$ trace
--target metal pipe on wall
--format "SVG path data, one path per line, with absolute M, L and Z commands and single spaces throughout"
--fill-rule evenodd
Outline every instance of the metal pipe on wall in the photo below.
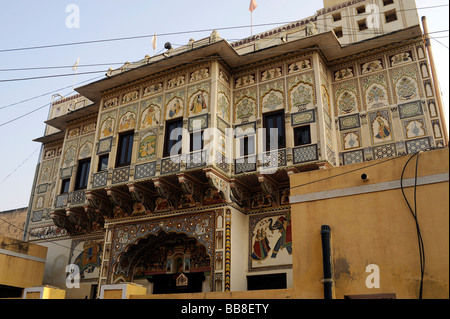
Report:
M 331 233 L 331 229 L 329 225 L 322 225 L 321 228 L 322 247 L 323 263 L 323 275 L 324 295 L 324 299 L 333 299 L 332 293 L 333 283 L 332 275 L 331 258 L 331 247 L 330 243 Z

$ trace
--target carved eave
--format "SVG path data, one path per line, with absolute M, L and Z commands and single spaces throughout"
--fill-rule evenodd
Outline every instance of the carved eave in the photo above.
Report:
M 191 198 L 195 201 L 197 205 L 200 205 L 202 197 L 202 183 L 196 179 L 187 174 L 183 173 L 179 174 L 177 174 L 178 180 L 178 181 L 185 196 L 189 198 Z
M 75 233 L 83 233 L 90 232 L 92 227 L 92 223 L 90 219 L 88 217 L 84 209 L 76 208 L 67 208 L 66 211 L 66 215 L 71 223 L 73 224 L 73 228 Z
M 235 203 L 240 207 L 246 209 L 250 209 L 251 198 L 250 194 L 251 194 L 250 190 L 241 183 L 235 179 L 231 179 L 230 182 L 230 194 L 231 200 Z
M 67 234 L 71 234 L 75 233 L 75 228 L 73 223 L 72 223 L 67 215 L 65 210 L 55 210 L 50 213 L 50 216 L 57 227 L 64 229 L 69 233 Z
M 103 215 L 96 209 L 90 206 L 86 206 L 85 209 L 85 213 L 92 223 L 92 230 L 95 230 L 103 228 L 105 223 L 105 219 Z
M 109 199 L 113 207 L 114 217 L 119 217 L 130 216 L 132 212 L 133 201 L 131 195 L 128 190 L 124 190 L 120 188 L 105 188 L 106 192 Z
M 154 180 L 153 178 L 154 185 L 159 196 L 173 205 L 177 203 L 177 198 L 176 194 L 182 190 L 177 189 L 176 185 L 175 185 L 164 178 L 155 178 Z
M 95 212 L 103 216 L 104 219 L 113 218 L 113 211 L 112 206 L 107 196 L 97 191 L 86 191 L 86 195 L 89 205 L 90 208 L 94 209 Z
M 131 196 L 134 202 L 143 205 L 146 211 L 153 211 L 154 209 L 154 192 L 147 188 L 143 186 L 138 184 L 133 183 L 127 185 Z
M 278 190 L 280 186 L 280 185 L 273 180 L 269 175 L 258 174 L 258 180 L 260 183 L 263 194 L 267 196 L 271 196 L 274 202 L 275 201 L 276 201 L 278 197 Z

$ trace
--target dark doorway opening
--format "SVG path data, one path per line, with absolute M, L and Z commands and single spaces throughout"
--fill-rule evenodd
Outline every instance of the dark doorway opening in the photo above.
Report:
M 23 288 L 16 287 L 4 285 L 0 285 L 0 298 L 19 298 L 22 296 Z
M 287 289 L 287 278 L 285 273 L 280 274 L 261 275 L 253 276 L 247 276 L 247 290 L 258 290 L 279 289 Z
M 199 273 L 187 273 L 183 274 L 188 278 L 188 286 L 176 286 L 176 280 L 180 274 L 171 274 L 153 275 L 152 278 L 146 279 L 153 284 L 153 294 L 165 294 L 188 293 L 195 293 L 202 292 L 202 286 L 205 276 L 203 272 Z

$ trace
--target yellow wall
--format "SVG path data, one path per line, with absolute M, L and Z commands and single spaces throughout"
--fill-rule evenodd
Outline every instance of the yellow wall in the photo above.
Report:
M 219 292 L 196 293 L 176 294 L 165 294 L 149 295 L 151 294 L 143 295 L 131 295 L 129 299 L 186 299 L 184 300 L 193 299 L 251 299 L 255 300 L 264 299 L 293 299 L 293 289 L 287 288 L 289 289 L 269 290 L 243 291 Z
M 0 253 L 0 284 L 16 287 L 24 288 L 42 285 L 45 266 L 45 262 L 47 251 L 47 247 L 40 246 L 35 244 L 20 242 L 14 239 L 8 237 L 0 236 L 0 249 L 7 250 Z M 26 256 L 35 257 L 43 261 L 39 261 L 27 259 Z M 25 258 L 19 257 L 17 256 L 24 256 Z
M 331 229 L 331 248 L 335 298 L 343 298 L 347 295 L 395 293 L 397 298 L 418 298 L 420 274 L 420 264 L 418 242 L 415 223 L 399 188 L 394 189 L 292 204 L 293 242 L 295 249 L 293 265 L 295 297 L 300 298 L 323 298 L 323 271 L 321 237 L 321 225 L 329 225 Z M 426 176 L 447 173 L 447 181 L 417 187 L 417 214 L 424 243 L 426 262 L 423 293 L 423 298 L 449 298 L 449 198 L 448 175 L 449 153 L 447 149 L 422 153 L 419 159 L 418 176 Z M 381 160 L 323 170 L 302 173 L 291 176 L 291 200 L 295 202 L 296 195 L 312 194 L 318 192 L 379 184 L 385 182 L 400 180 L 402 170 L 410 155 L 391 160 Z M 371 274 L 365 270 L 369 264 L 377 264 L 380 270 L 380 288 L 366 288 L 366 278 Z M 404 178 L 413 178 L 416 161 L 413 159 L 408 166 Z M 413 207 L 413 187 L 408 187 L 405 192 Z M 364 183 L 361 178 L 361 173 L 366 173 L 370 179 Z M 327 180 L 299 186 L 325 178 Z M 329 178 L 344 173 L 344 175 Z
M 6 211 L 0 212 L 0 216 L 5 222 L 0 223 L 0 234 L 13 238 L 20 240 L 23 238 L 23 229 L 25 225 L 25 220 L 26 222 L 28 208 L 27 207 Z
M 344 3 L 348 1 L 344 0 L 325 0 L 323 1 L 324 3 L 324 8 L 326 8 L 334 6 L 338 4 Z

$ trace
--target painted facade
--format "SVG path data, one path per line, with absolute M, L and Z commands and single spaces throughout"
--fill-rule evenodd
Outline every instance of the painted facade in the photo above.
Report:
M 82 290 L 68 289 L 67 297 L 94 294 L 90 286 L 134 282 L 144 285 L 150 293 L 176 292 L 176 281 L 186 275 L 189 281 L 199 283 L 199 287 L 179 286 L 180 291 L 191 288 L 198 292 L 246 291 L 248 277 L 262 283 L 264 275 L 283 274 L 285 288 L 293 288 L 292 266 L 296 248 L 293 244 L 289 187 L 291 174 L 403 155 L 444 145 L 441 116 L 436 101 L 427 56 L 416 13 L 402 14 L 393 31 L 413 28 L 411 35 L 401 41 L 380 45 L 380 37 L 375 42 L 359 43 L 360 38 L 352 39 L 351 54 L 344 47 L 331 53 L 322 47 L 325 40 L 340 45 L 332 25 L 322 28 L 320 21 L 329 19 L 336 13 L 354 9 L 367 1 L 355 1 L 319 11 L 314 17 L 231 44 L 214 32 L 208 38 L 192 42 L 185 46 L 108 72 L 107 78 L 77 89 L 80 95 L 54 102 L 51 110 L 76 102 L 85 104 L 74 112 L 53 114 L 46 123 L 52 129 L 36 141 L 44 143 L 33 192 L 26 239 L 49 245 L 53 240 L 63 245 L 54 249 L 53 258 L 63 261 L 58 268 L 48 269 L 46 279 L 52 285 L 64 288 L 66 275 L 63 270 L 67 264 L 76 264 L 82 272 Z M 281 112 L 285 139 L 282 147 L 264 151 L 266 117 Z M 169 137 L 168 125 L 179 120 L 181 127 L 180 152 L 166 154 Z M 130 163 L 118 166 L 121 140 L 126 135 L 131 137 Z M 90 163 L 87 185 L 78 189 L 78 177 L 85 162 Z M 203 136 L 202 146 L 191 152 L 191 140 L 197 135 Z M 309 139 L 299 140 L 296 134 L 303 131 L 309 132 Z M 123 81 L 119 75 L 125 72 L 134 80 Z M 383 21 L 385 31 L 393 26 Z

